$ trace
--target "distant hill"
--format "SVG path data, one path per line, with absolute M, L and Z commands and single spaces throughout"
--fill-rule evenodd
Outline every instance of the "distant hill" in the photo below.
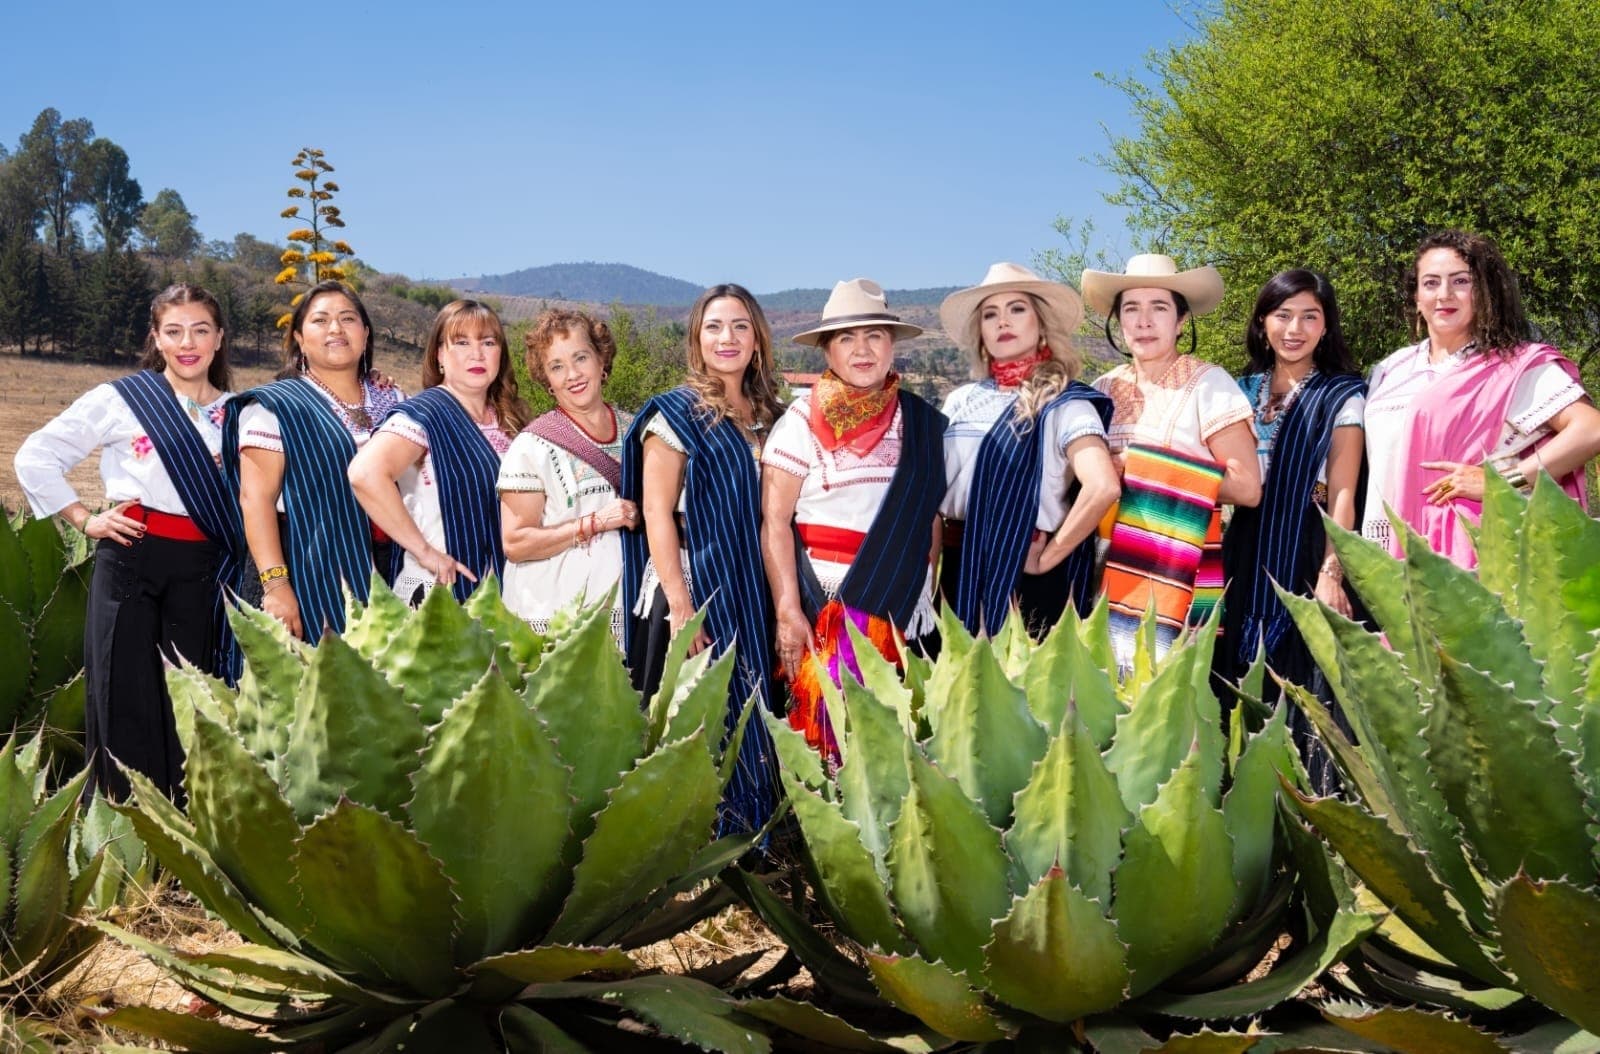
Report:
M 687 307 L 704 291 L 702 286 L 625 264 L 583 262 L 540 266 L 499 275 L 486 275 L 450 283 L 464 291 L 554 300 L 658 306 L 664 308 Z M 756 294 L 768 315 L 792 312 L 820 313 L 831 290 L 820 288 L 798 288 Z M 936 306 L 957 287 L 887 290 L 890 307 Z
M 482 276 L 450 283 L 466 291 L 495 294 L 602 303 L 622 302 L 627 304 L 672 306 L 691 304 L 703 290 L 702 286 L 624 264 L 581 262 L 529 268 L 505 274 Z

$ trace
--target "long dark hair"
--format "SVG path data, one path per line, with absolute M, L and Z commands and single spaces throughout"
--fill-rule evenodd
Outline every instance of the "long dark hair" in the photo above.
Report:
M 228 334 L 223 325 L 222 310 L 218 301 L 210 292 L 202 287 L 185 283 L 178 283 L 169 286 L 153 299 L 150 308 L 150 327 L 146 337 L 140 367 L 161 372 L 166 368 L 166 361 L 159 348 L 156 337 L 162 317 L 168 308 L 185 304 L 198 304 L 206 308 L 221 337 L 217 348 L 208 369 L 207 379 L 212 386 L 223 392 L 231 391 L 231 370 L 228 359 Z
M 1472 336 L 1479 353 L 1492 351 L 1507 356 L 1534 334 L 1524 312 L 1517 280 L 1495 243 L 1483 235 L 1457 229 L 1447 229 L 1428 235 L 1419 245 L 1406 276 L 1406 296 L 1414 334 L 1420 339 L 1426 332 L 1425 322 L 1417 311 L 1418 266 L 1423 255 L 1434 249 L 1448 249 L 1465 259 L 1471 273 L 1473 313 Z
M 1197 327 L 1186 297 L 1176 290 L 1167 290 L 1171 295 L 1180 318 L 1188 318 L 1191 337 L 1191 350 L 1189 354 L 1194 355 L 1197 350 Z M 1111 325 L 1112 319 L 1118 317 L 1123 291 L 1119 290 L 1114 296 L 1104 322 L 1104 332 L 1107 342 L 1116 350 L 1126 356 L 1132 355 L 1118 344 L 1112 334 Z M 1152 286 L 1149 288 L 1166 288 L 1159 286 Z
M 295 307 L 284 336 L 284 344 L 286 360 L 285 368 L 278 374 L 280 378 L 299 375 L 304 366 L 304 356 L 300 348 L 299 333 L 314 300 L 321 295 L 331 293 L 343 295 L 354 305 L 366 331 L 366 340 L 359 364 L 359 378 L 366 379 L 372 368 L 375 335 L 367 309 L 353 288 L 341 281 L 325 280 L 311 287 Z
M 1275 365 L 1275 355 L 1265 332 L 1264 319 L 1291 297 L 1308 292 L 1316 298 L 1323 311 L 1325 331 L 1312 353 L 1313 367 L 1325 374 L 1353 374 L 1358 372 L 1342 332 L 1341 317 L 1333 286 L 1325 276 L 1308 269 L 1298 268 L 1281 272 L 1265 283 L 1258 294 L 1247 329 L 1245 341 L 1251 372 L 1266 372 Z

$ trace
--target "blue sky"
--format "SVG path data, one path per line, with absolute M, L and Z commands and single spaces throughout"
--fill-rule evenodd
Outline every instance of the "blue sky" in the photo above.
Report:
M 899 288 L 976 282 L 995 259 L 1023 261 L 1058 242 L 1050 223 L 1060 213 L 1095 219 L 1099 239 L 1116 252 L 1131 251 L 1121 212 L 1102 201 L 1115 180 L 1095 163 L 1112 133 L 1134 130 L 1128 101 L 1094 74 L 1143 74 L 1145 56 L 1190 32 L 1164 0 L 974 4 L 481 4 L 459 3 L 215 4 L 181 8 L 95 1 L 16 5 L 4 15 L 7 60 L 0 76 L 0 137 L 10 149 L 44 106 L 83 118 L 126 149 L 147 199 L 166 186 L 178 189 L 207 239 L 247 232 L 277 240 L 290 228 L 279 217 L 297 149 L 316 145 L 336 168 L 349 241 L 369 264 L 418 276 L 453 277 L 577 260 L 620 261 L 701 283 L 736 279 L 758 290 L 819 285 L 862 274 Z

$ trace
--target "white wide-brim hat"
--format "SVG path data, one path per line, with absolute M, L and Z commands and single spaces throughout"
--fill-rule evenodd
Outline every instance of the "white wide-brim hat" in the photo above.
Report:
M 950 294 L 940 305 L 940 320 L 946 335 L 965 353 L 976 355 L 980 341 L 979 328 L 971 323 L 984 300 L 1000 292 L 1020 291 L 1033 295 L 1044 303 L 1058 332 L 1070 335 L 1078 329 L 1083 317 L 1083 305 L 1078 293 L 1068 285 L 1045 279 L 1023 266 L 1008 262 L 991 264 L 981 284 Z
M 923 331 L 921 327 L 905 322 L 889 312 L 884 291 L 878 283 L 864 277 L 836 283 L 823 309 L 821 324 L 794 336 L 793 341 L 803 345 L 820 346 L 828 334 L 839 330 L 867 326 L 882 326 L 891 330 L 896 340 L 919 336 Z
M 1103 317 L 1110 315 L 1112 304 L 1119 292 L 1132 288 L 1161 288 L 1182 294 L 1193 314 L 1203 315 L 1216 308 L 1223 299 L 1224 289 L 1222 278 L 1215 268 L 1208 265 L 1180 272 L 1173 259 L 1165 254 L 1140 254 L 1129 259 L 1125 273 L 1114 273 L 1085 269 L 1080 283 L 1084 301 L 1092 311 Z

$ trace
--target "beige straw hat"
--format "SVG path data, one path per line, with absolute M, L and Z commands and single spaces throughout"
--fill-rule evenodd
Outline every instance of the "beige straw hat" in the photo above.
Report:
M 1007 262 L 991 264 L 981 284 L 951 294 L 941 303 L 940 318 L 945 334 L 970 356 L 978 354 L 979 328 L 973 321 L 984 299 L 1001 292 L 1018 291 L 1031 294 L 1043 302 L 1050 316 L 1044 320 L 1056 332 L 1069 335 L 1077 330 L 1082 320 L 1083 307 L 1078 293 L 1066 284 L 1044 279 L 1024 266 Z
M 888 311 L 884 291 L 878 283 L 865 278 L 837 282 L 823 309 L 821 324 L 794 336 L 794 342 L 811 346 L 820 346 L 828 334 L 838 330 L 866 326 L 883 326 L 892 330 L 895 340 L 906 339 L 920 335 L 923 331 L 920 327 L 905 322 Z
M 1194 315 L 1207 314 L 1219 305 L 1224 295 L 1223 281 L 1215 268 L 1208 265 L 1180 272 L 1173 259 L 1165 254 L 1139 254 L 1130 259 L 1123 274 L 1086 269 L 1082 274 L 1081 285 L 1084 301 L 1092 311 L 1103 317 L 1110 314 L 1112 303 L 1119 292 L 1132 288 L 1162 288 L 1182 294 Z

